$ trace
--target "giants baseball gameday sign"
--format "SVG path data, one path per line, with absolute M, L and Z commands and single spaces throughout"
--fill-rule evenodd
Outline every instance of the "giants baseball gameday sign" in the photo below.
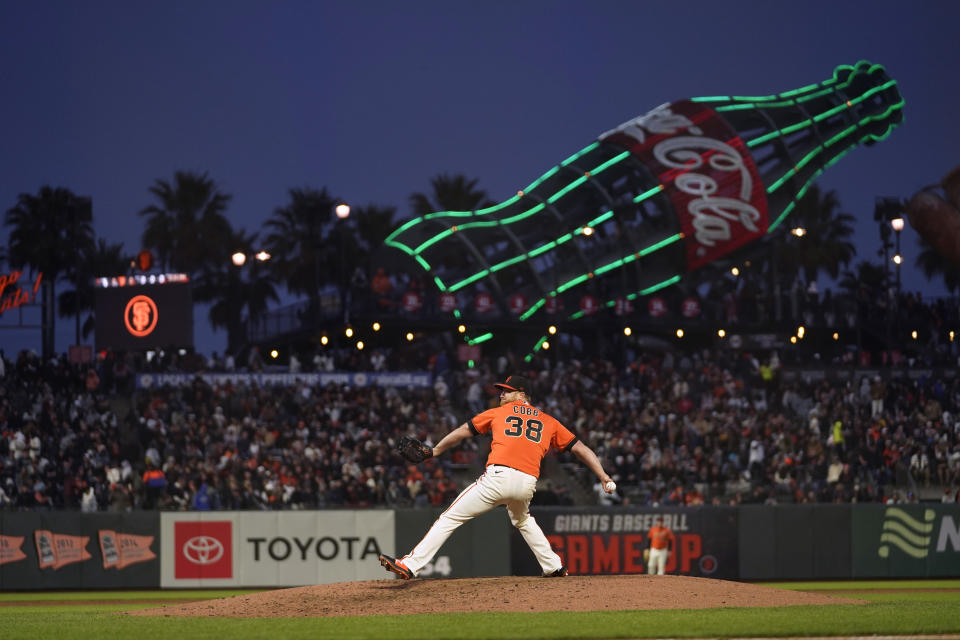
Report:
M 678 216 L 686 247 L 687 269 L 692 270 L 716 259 L 765 234 L 769 225 L 766 195 L 755 164 L 741 138 L 714 110 L 700 103 L 686 100 L 663 105 L 600 136 L 601 141 L 613 143 L 627 149 L 655 171 Z
M 571 574 L 612 574 L 647 573 L 643 552 L 649 545 L 648 533 L 657 514 L 664 517 L 664 525 L 672 530 L 676 538 L 676 544 L 666 563 L 666 573 L 719 578 L 737 577 L 738 571 L 736 509 L 713 507 L 709 509 L 690 509 L 650 512 L 619 509 L 611 513 L 610 509 L 536 509 L 532 511 L 555 551 L 560 555 Z M 537 569 L 514 566 L 522 574 Z

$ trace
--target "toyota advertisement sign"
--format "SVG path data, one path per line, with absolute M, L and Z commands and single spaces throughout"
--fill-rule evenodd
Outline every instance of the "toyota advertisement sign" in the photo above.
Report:
M 161 513 L 161 587 L 293 586 L 383 578 L 383 571 L 377 560 L 378 552 L 395 553 L 395 519 L 393 510 L 359 511 L 329 511 L 303 512 L 243 512 Z

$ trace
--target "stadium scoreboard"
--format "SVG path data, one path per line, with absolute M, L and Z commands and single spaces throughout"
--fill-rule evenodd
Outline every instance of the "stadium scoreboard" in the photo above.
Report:
M 95 278 L 95 307 L 96 321 L 95 340 L 97 349 L 132 350 L 193 346 L 193 314 L 191 285 L 187 275 L 175 273 L 127 276 Z

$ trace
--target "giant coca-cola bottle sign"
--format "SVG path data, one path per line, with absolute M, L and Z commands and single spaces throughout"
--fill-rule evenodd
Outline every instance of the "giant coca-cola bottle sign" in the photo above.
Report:
M 769 223 L 766 195 L 754 162 L 739 135 L 711 107 L 685 100 L 663 105 L 602 135 L 599 140 L 626 148 L 657 174 L 677 213 L 684 236 L 688 270 L 694 269 L 726 254 L 766 233 Z

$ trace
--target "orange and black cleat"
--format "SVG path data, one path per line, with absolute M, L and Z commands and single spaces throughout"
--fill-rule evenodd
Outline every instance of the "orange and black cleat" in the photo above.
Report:
M 378 557 L 381 565 L 386 569 L 400 577 L 401 579 L 408 580 L 414 577 L 413 573 L 400 561 L 390 556 L 381 553 Z

